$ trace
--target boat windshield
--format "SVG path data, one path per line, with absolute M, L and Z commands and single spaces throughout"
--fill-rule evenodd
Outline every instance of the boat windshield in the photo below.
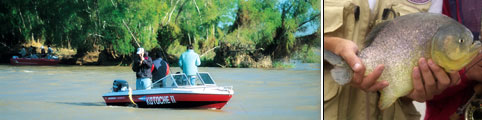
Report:
M 155 81 L 152 85 L 152 88 L 171 87 L 186 86 L 190 86 L 189 82 L 185 74 L 183 73 L 179 74 L 171 74 L 165 77 Z
M 199 71 L 198 76 L 203 83 L 207 85 L 215 85 L 215 82 L 214 81 L 209 74 L 210 73 L 204 72 L 200 72 Z
M 171 87 L 187 86 L 191 86 L 190 83 L 190 82 L 187 77 L 184 73 L 180 73 L 182 74 L 171 74 L 161 79 L 157 80 L 156 79 L 152 85 L 152 88 Z M 212 85 L 216 85 L 214 81 L 211 77 L 209 73 L 205 72 L 200 72 L 199 74 L 198 72 L 196 79 L 197 79 L 195 84 L 197 85 L 195 86 Z
M 178 86 L 174 83 L 172 78 L 171 75 L 167 75 L 169 76 L 165 76 L 165 77 L 155 81 L 152 85 L 152 88 L 156 88 L 167 87 L 176 87 Z
M 174 79 L 176 83 L 177 85 L 178 86 L 188 86 L 190 85 L 188 80 L 185 74 L 183 73 L 181 74 L 172 74 L 173 81 Z

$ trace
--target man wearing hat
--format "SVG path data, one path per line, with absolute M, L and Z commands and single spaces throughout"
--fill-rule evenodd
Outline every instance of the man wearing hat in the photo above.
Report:
M 133 71 L 136 72 L 136 90 L 150 89 L 151 87 L 152 82 L 151 79 L 152 75 L 151 71 L 152 65 L 152 59 L 149 57 L 147 52 L 145 52 L 143 48 L 138 48 L 135 56 L 134 57 L 134 62 L 132 68 Z
M 46 56 L 46 52 L 44 46 L 41 46 L 41 52 L 40 56 L 41 58 L 45 58 Z

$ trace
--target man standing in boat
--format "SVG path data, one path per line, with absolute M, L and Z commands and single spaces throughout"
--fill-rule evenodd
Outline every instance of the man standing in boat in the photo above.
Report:
M 137 51 L 136 56 L 134 56 L 134 62 L 132 68 L 133 71 L 136 72 L 136 90 L 150 89 L 152 87 L 150 87 L 152 83 L 151 79 L 152 75 L 151 71 L 152 65 L 152 59 L 149 57 L 147 52 L 146 51 L 145 53 L 143 48 L 138 48 Z
M 187 76 L 190 81 L 191 85 L 195 85 L 196 75 L 197 71 L 198 73 L 197 66 L 199 66 L 201 64 L 200 59 L 198 54 L 194 52 L 192 44 L 187 46 L 187 51 L 183 53 L 180 57 L 179 61 L 179 65 L 183 71 Z
M 152 82 L 155 82 L 160 79 L 168 75 L 169 73 L 169 66 L 167 62 L 161 58 L 162 53 L 163 52 L 159 51 L 156 56 L 157 59 L 153 61 L 154 68 L 152 72 Z M 162 81 L 160 87 L 164 86 L 164 83 L 167 81 Z

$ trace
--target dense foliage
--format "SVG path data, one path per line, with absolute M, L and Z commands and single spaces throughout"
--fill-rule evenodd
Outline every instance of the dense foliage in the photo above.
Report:
M 74 49 L 81 54 L 90 51 L 98 51 L 105 50 L 114 57 L 131 55 L 137 47 L 141 46 L 148 50 L 159 49 L 169 55 L 177 56 L 185 50 L 185 45 L 194 44 L 197 51 L 201 54 L 219 45 L 220 42 L 250 46 L 254 48 L 264 48 L 263 54 L 268 55 L 276 59 L 282 59 L 290 57 L 293 52 L 301 49 L 302 45 L 318 45 L 320 32 L 320 0 L 1 0 L 0 6 L 0 46 L 18 46 L 32 41 L 36 41 L 56 47 Z M 304 35 L 298 35 L 302 33 L 309 33 Z

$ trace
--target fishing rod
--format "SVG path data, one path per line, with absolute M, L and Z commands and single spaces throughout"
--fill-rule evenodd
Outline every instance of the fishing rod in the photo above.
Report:
M 131 35 L 138 46 L 139 47 L 141 47 L 136 38 L 133 34 L 130 29 L 127 25 L 123 19 L 122 20 L 122 21 L 125 26 L 129 32 L 130 34 Z
M 122 21 L 125 27 L 126 27 L 130 34 L 133 38 L 135 41 L 138 47 L 141 47 L 136 38 L 133 34 L 130 29 L 125 22 L 123 18 Z M 115 6 L 113 7 L 117 9 L 117 5 L 112 1 L 111 1 L 113 6 Z

